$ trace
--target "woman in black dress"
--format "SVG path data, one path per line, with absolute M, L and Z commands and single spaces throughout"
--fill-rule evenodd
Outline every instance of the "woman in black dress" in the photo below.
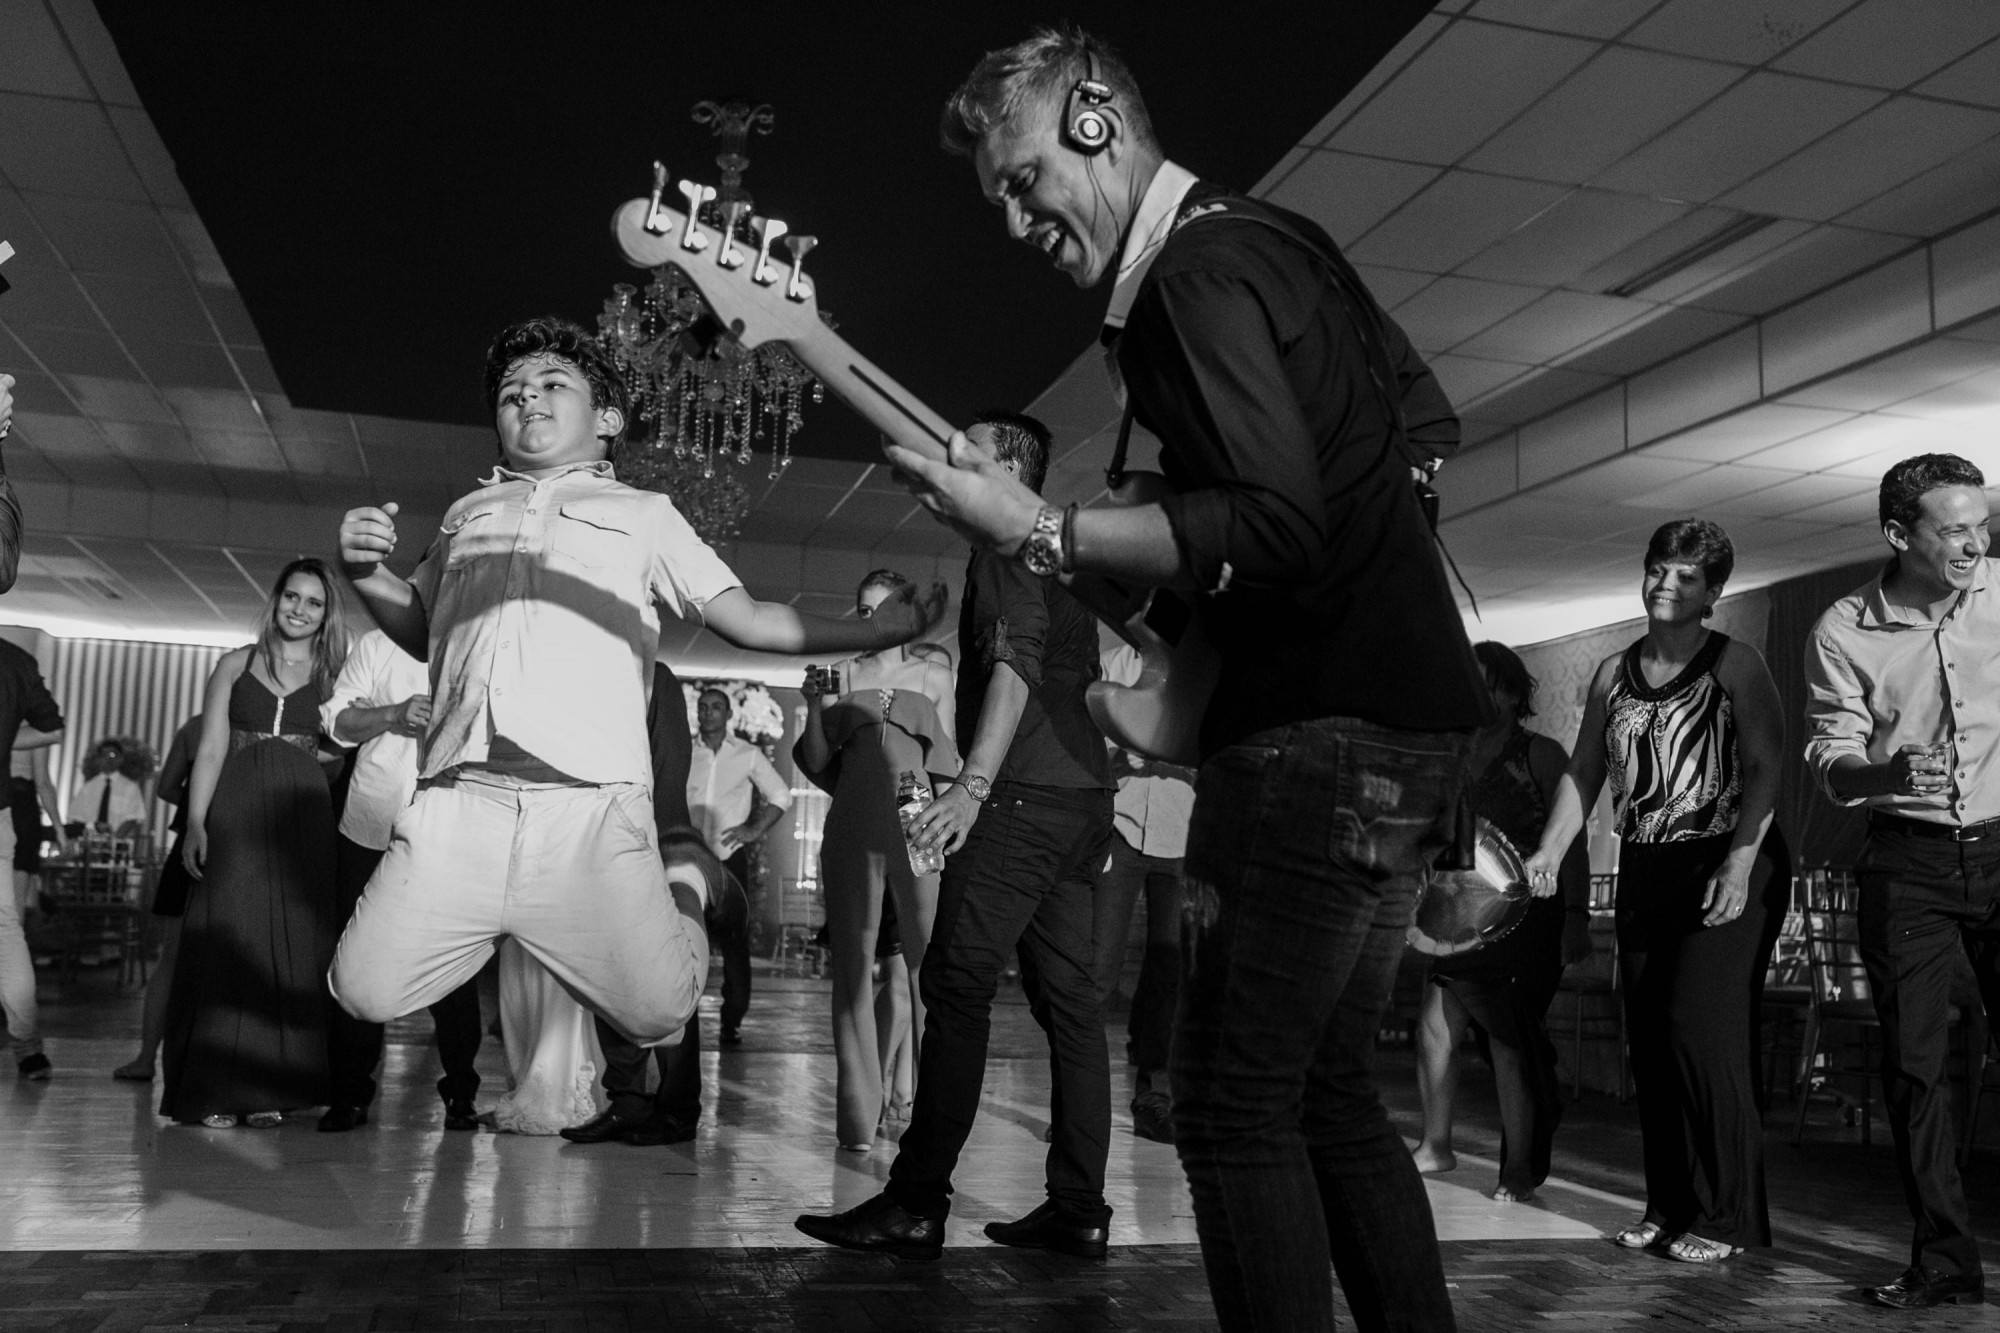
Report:
M 1616 923 L 1627 1026 L 1641 1119 L 1648 1201 L 1647 1214 L 1614 1237 L 1628 1249 L 1665 1243 L 1672 1258 L 1707 1264 L 1770 1241 L 1753 1036 L 1764 976 L 1789 891 L 1789 857 L 1773 828 L 1782 735 L 1781 700 L 1757 651 L 1705 626 L 1733 566 L 1733 551 L 1720 526 L 1691 518 L 1661 526 L 1646 551 L 1642 589 L 1649 624 L 1644 638 L 1600 664 L 1589 691 L 1574 753 L 1540 844 L 1526 866 L 1535 892 L 1553 893 L 1557 865 L 1609 775 L 1621 841 Z
M 278 576 L 256 644 L 226 654 L 207 683 L 200 741 L 190 782 L 183 856 L 197 884 L 189 896 L 168 1012 L 162 1114 L 216 1128 L 276 1125 L 284 1111 L 324 1104 L 327 1098 L 327 972 L 336 942 L 334 862 L 335 826 L 328 782 L 318 762 L 319 708 L 338 676 L 346 650 L 338 583 L 323 562 L 309 557 L 289 563 Z
M 1433 962 L 1418 1031 L 1419 1085 L 1424 1111 L 1424 1137 L 1413 1153 L 1420 1172 L 1433 1173 L 1455 1168 L 1452 1140 L 1457 1044 L 1469 1025 L 1494 1072 L 1502 1132 L 1498 1183 L 1489 1196 L 1500 1202 L 1528 1202 L 1550 1171 L 1553 1137 L 1562 1115 L 1556 1053 L 1543 1024 L 1565 965 L 1589 955 L 1588 861 L 1579 842 L 1562 861 L 1561 895 L 1535 899 L 1521 921 L 1501 940 Z M 1467 795 L 1474 809 L 1523 853 L 1536 849 L 1569 757 L 1558 741 L 1525 729 L 1524 719 L 1533 715 L 1534 679 L 1516 654 L 1500 643 L 1483 642 L 1473 646 L 1494 701 L 1495 721 L 1475 735 Z

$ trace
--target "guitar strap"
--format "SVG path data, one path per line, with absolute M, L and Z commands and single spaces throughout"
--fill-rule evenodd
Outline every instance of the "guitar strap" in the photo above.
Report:
M 1414 483 L 1418 501 L 1437 546 L 1477 617 L 1481 619 L 1476 600 L 1438 531 L 1438 495 L 1428 482 L 1435 461 L 1421 456 L 1410 444 L 1394 367 L 1390 360 L 1382 324 L 1386 317 L 1354 270 L 1337 251 L 1322 246 L 1281 217 L 1249 197 L 1232 194 L 1184 212 L 1169 235 L 1207 219 L 1234 217 L 1263 225 L 1284 237 L 1318 261 L 1360 341 L 1379 403 L 1390 424 L 1392 446 L 1423 479 Z M 1134 409 L 1128 394 L 1111 460 L 1106 470 L 1107 485 L 1115 490 L 1124 480 Z

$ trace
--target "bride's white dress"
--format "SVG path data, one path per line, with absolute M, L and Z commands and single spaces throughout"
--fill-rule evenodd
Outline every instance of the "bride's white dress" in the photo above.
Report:
M 497 1130 L 545 1136 L 589 1120 L 604 1107 L 598 1076 L 603 1062 L 591 1014 L 566 992 L 547 970 L 510 937 L 499 947 L 499 1001 L 510 1088 L 490 1112 Z

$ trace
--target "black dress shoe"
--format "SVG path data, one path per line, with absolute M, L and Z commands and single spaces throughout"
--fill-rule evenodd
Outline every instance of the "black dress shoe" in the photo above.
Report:
M 683 1121 L 675 1117 L 655 1113 L 621 1135 L 622 1141 L 631 1146 L 660 1146 L 693 1141 L 697 1134 L 697 1123 Z
M 444 1129 L 451 1131 L 473 1131 L 479 1127 L 476 1109 L 471 1098 L 452 1098 L 445 1100 L 445 1110 Z
M 1172 1118 L 1172 1103 L 1169 1095 L 1159 1092 L 1148 1092 L 1135 1099 L 1131 1108 L 1135 1136 L 1168 1145 L 1175 1144 L 1175 1133 Z
M 997 1242 L 1014 1247 L 1045 1249 L 1082 1258 L 1099 1259 L 1106 1257 L 1108 1242 L 1108 1216 L 1104 1222 L 1086 1224 L 1064 1217 L 1053 1200 L 1049 1200 L 1021 1219 L 1008 1223 L 988 1223 L 984 1229 L 986 1235 Z
M 1912 1266 L 1893 1283 L 1867 1289 L 1869 1295 L 1879 1304 L 1900 1309 L 1916 1309 L 1933 1307 L 1945 1303 L 1975 1305 L 1984 1303 L 1982 1273 L 1948 1274 L 1941 1271 Z
M 725 1046 L 740 1046 L 742 1041 L 739 1029 L 733 1026 L 726 1026 L 720 1029 L 719 1038 L 719 1044 Z
M 317 1131 L 330 1133 L 347 1132 L 368 1122 L 366 1108 L 336 1105 L 328 1108 L 317 1121 Z
M 942 1254 L 945 1220 L 914 1217 L 882 1193 L 845 1212 L 829 1216 L 801 1215 L 795 1221 L 796 1228 L 811 1238 L 848 1249 L 888 1253 L 901 1258 L 936 1261 Z
M 561 1137 L 571 1142 L 583 1144 L 602 1143 L 622 1138 L 625 1133 L 638 1127 L 645 1119 L 645 1115 L 622 1115 L 614 1108 L 608 1108 L 582 1125 L 564 1128 L 559 1131 Z

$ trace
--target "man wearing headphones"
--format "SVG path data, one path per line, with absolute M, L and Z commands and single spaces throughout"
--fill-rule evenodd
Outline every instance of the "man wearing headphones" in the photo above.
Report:
M 1132 75 L 1109 48 L 1075 29 L 1047 30 L 984 58 L 946 106 L 945 146 L 973 158 L 982 193 L 1004 212 L 1009 234 L 1040 249 L 1082 288 L 1116 274 L 1103 334 L 1129 415 L 1159 437 L 1172 495 L 1160 503 L 1060 510 L 1013 482 L 982 448 L 956 434 L 947 464 L 891 450 L 918 497 L 956 529 L 1047 577 L 1073 571 L 1192 594 L 1209 642 L 1220 646 L 1220 679 L 1201 724 L 1201 767 L 1186 859 L 1184 982 L 1171 1059 L 1176 1140 L 1189 1180 L 1212 1294 L 1223 1329 L 1332 1330 L 1332 1259 L 1359 1327 L 1437 1332 L 1454 1326 L 1425 1189 L 1373 1086 L 1372 1047 L 1425 868 L 1446 842 L 1471 732 L 1490 706 L 1411 478 L 1411 465 L 1455 448 L 1458 423 L 1434 379 L 1323 232 L 1305 219 L 1203 182 L 1162 156 Z

